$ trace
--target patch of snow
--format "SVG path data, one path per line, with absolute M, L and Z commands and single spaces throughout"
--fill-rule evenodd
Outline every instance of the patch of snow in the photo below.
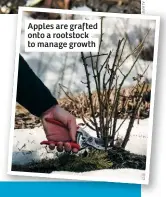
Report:
M 16 129 L 14 133 L 13 152 L 13 164 L 21 164 L 21 165 L 34 161 L 38 161 L 42 159 L 48 159 L 55 158 L 58 156 L 56 155 L 57 151 L 55 150 L 50 150 L 45 146 L 41 146 L 40 143 L 41 141 L 46 140 L 45 134 L 42 128 L 41 126 L 41 128 L 29 129 Z M 146 155 L 147 149 L 147 143 L 149 123 L 149 119 L 145 119 L 147 120 L 141 120 L 139 126 L 135 121 L 134 127 L 133 127 L 129 141 L 125 149 L 133 153 L 141 155 Z M 119 132 L 119 136 L 124 137 L 125 135 L 129 120 L 127 120 L 121 128 Z M 96 137 L 96 132 L 87 127 L 86 126 L 86 131 L 91 135 L 95 137 Z M 77 123 L 82 123 L 81 119 L 77 119 Z M 118 120 L 118 124 L 119 126 L 122 120 Z
M 147 151 L 147 143 L 148 137 L 149 123 L 149 119 L 143 119 L 145 120 L 140 120 L 140 124 L 137 124 L 137 120 L 135 120 L 132 131 L 131 132 L 130 138 L 126 147 L 126 151 L 127 150 L 133 153 L 141 155 L 146 155 Z M 128 129 L 129 120 L 127 119 L 123 124 L 121 128 L 117 134 L 118 137 L 123 139 L 126 133 L 127 127 Z M 96 132 L 87 127 L 85 129 L 88 133 L 94 137 L 96 137 Z M 118 119 L 117 124 L 117 128 L 118 128 L 123 120 Z M 81 119 L 77 119 L 77 122 L 80 123 L 83 121 Z

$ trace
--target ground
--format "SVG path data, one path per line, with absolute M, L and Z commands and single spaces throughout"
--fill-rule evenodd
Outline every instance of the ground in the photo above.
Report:
M 120 13 L 127 13 L 132 14 L 130 13 L 139 14 L 141 13 L 141 0 L 101 0 L 103 1 L 97 0 L 71 0 L 68 8 L 71 9 L 74 7 L 79 7 L 86 6 L 93 10 L 92 11 Z M 17 13 L 18 11 L 18 6 L 22 6 L 26 5 L 25 0 L 17 0 L 13 1 L 9 0 L 1 0 L 0 3 L 0 13 L 7 13 L 5 14 L 12 13 Z M 46 4 L 44 4 L 44 1 L 40 0 L 27 0 L 27 5 L 34 5 L 34 3 L 36 7 L 46 7 Z M 53 2 L 52 8 L 63 9 L 65 9 L 66 6 L 65 5 L 64 0 L 53 0 L 54 4 Z M 40 3 L 35 3 L 38 2 Z
M 93 162 L 95 160 L 87 160 L 84 152 L 84 159 L 80 161 L 86 163 L 84 170 L 83 167 L 83 163 L 79 163 L 75 166 L 75 162 L 79 160 L 70 158 L 77 156 L 67 157 L 63 157 L 66 159 L 57 160 L 58 153 L 54 149 L 54 151 L 49 150 L 46 146 L 41 146 L 40 143 L 41 141 L 45 140 L 45 135 L 42 127 L 37 128 L 33 129 L 16 129 L 14 132 L 14 139 L 12 159 L 13 166 L 12 167 L 12 171 L 20 171 L 27 172 L 42 173 L 42 176 L 47 177 L 51 172 L 51 177 L 57 177 L 58 173 L 60 176 L 68 175 L 69 179 L 73 177 L 78 178 L 85 179 L 93 176 L 93 180 L 97 180 L 99 175 L 102 179 L 108 180 L 119 179 L 120 182 L 134 182 L 143 181 L 142 176 L 146 175 L 146 168 L 145 170 L 146 162 L 147 145 L 148 135 L 149 119 L 144 119 L 146 120 L 141 120 L 139 125 L 135 124 L 131 135 L 130 140 L 127 145 L 126 150 L 116 149 L 110 151 L 109 159 L 110 158 L 108 165 L 105 164 L 108 162 L 108 157 L 101 158 L 105 161 L 104 165 L 97 161 L 97 165 L 101 166 L 102 164 L 103 169 L 99 168 L 96 171 Z M 127 121 L 126 123 L 119 133 L 119 136 L 123 137 L 125 133 L 125 128 L 127 125 Z M 87 129 L 87 130 L 92 136 L 96 135 L 94 131 Z M 77 118 L 77 123 L 81 123 L 81 120 Z M 67 158 L 71 160 L 68 164 Z M 60 166 L 59 170 L 56 166 Z M 69 164 L 71 165 L 69 170 Z M 110 164 L 110 169 L 108 169 L 109 167 Z M 93 157 L 91 158 L 97 159 Z M 120 125 L 120 119 L 119 122 Z

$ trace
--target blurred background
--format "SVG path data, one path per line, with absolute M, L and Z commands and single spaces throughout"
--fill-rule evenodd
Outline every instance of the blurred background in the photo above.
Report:
M 112 53 L 109 63 L 111 68 L 114 59 L 117 46 L 119 40 L 123 38 L 128 38 L 124 50 L 123 55 L 123 59 L 132 52 L 135 47 L 142 41 L 150 28 L 150 31 L 146 39 L 144 49 L 141 54 L 137 62 L 135 67 L 129 76 L 124 83 L 124 87 L 131 87 L 133 84 L 133 77 L 137 76 L 137 74 L 141 74 L 148 66 L 148 69 L 145 75 L 147 83 L 151 83 L 152 77 L 153 57 L 154 49 L 155 27 L 155 21 L 149 20 L 138 19 L 130 18 L 129 19 L 110 17 L 106 17 L 103 21 L 103 40 L 102 44 L 101 53 L 109 53 L 110 49 Z M 27 18 L 31 18 L 30 14 L 25 13 L 23 17 L 21 38 L 21 42 L 20 51 L 23 56 L 30 66 L 35 73 L 43 82 L 50 90 L 53 95 L 58 99 L 64 97 L 64 94 L 59 85 L 62 84 L 66 87 L 73 93 L 79 93 L 82 91 L 86 91 L 86 86 L 80 81 L 85 81 L 85 75 L 84 68 L 80 53 L 74 53 L 70 52 L 66 53 L 51 52 L 43 53 L 25 53 L 24 48 L 24 22 Z M 134 55 L 130 55 L 132 56 L 124 63 L 122 70 L 125 74 L 129 69 L 135 60 Z M 74 15 L 72 19 L 99 19 L 97 17 Z M 105 60 L 106 56 L 102 56 L 98 59 L 101 65 Z M 91 82 L 93 87 L 95 88 L 94 80 L 92 78 Z M 85 56 L 89 54 L 86 52 Z
M 106 12 L 118 13 L 139 14 L 141 13 L 141 0 L 0 0 L 0 13 L 3 14 L 13 14 L 18 12 L 18 7 L 21 6 L 41 7 L 44 7 L 58 9 L 73 9 L 77 8 L 90 9 L 91 11 Z

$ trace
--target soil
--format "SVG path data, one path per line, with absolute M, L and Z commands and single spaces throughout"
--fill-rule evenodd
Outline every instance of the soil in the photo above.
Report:
M 112 168 L 114 169 L 125 168 L 130 168 L 134 169 L 145 170 L 146 166 L 146 156 L 144 155 L 139 155 L 131 153 L 130 152 L 123 149 L 121 148 L 115 147 L 108 151 L 108 156 L 110 160 L 113 164 Z

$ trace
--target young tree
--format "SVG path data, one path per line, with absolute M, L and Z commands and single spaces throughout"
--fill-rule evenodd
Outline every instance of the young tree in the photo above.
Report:
M 89 118 L 85 117 L 85 112 L 82 100 L 80 103 L 79 97 L 74 97 L 71 92 L 66 92 L 61 84 L 62 91 L 63 90 L 68 98 L 74 103 L 76 107 L 80 112 L 81 109 L 81 117 L 85 124 L 86 125 L 96 132 L 98 138 L 102 138 L 104 141 L 106 151 L 109 146 L 114 146 L 116 141 L 118 140 L 117 134 L 126 120 L 129 119 L 129 123 L 126 132 L 125 136 L 120 146 L 123 148 L 125 148 L 129 139 L 135 120 L 139 118 L 140 108 L 143 102 L 143 94 L 147 91 L 148 87 L 144 79 L 144 76 L 148 68 L 148 66 L 142 73 L 138 73 L 137 76 L 132 76 L 135 83 L 129 92 L 129 93 L 126 97 L 123 87 L 126 80 L 133 70 L 142 51 L 144 46 L 145 40 L 150 30 L 147 33 L 144 38 L 136 48 L 129 54 L 125 57 L 124 50 L 127 42 L 127 38 L 120 39 L 118 43 L 113 62 L 110 66 L 110 60 L 112 53 L 110 49 L 109 53 L 103 54 L 101 52 L 101 48 L 103 40 L 103 22 L 104 18 L 102 16 L 101 21 L 101 29 L 99 47 L 98 53 L 94 56 L 90 51 L 89 55 L 85 55 L 82 51 L 81 56 L 85 72 L 86 81 L 82 82 L 86 85 L 87 89 L 87 94 L 83 91 L 84 99 L 84 104 L 89 108 L 90 112 L 88 117 Z M 133 55 L 135 59 L 126 73 L 123 72 L 123 64 Z M 96 99 L 94 99 L 92 88 L 92 79 L 95 83 Z M 120 125 L 118 125 L 118 120 L 121 113 L 124 113 L 125 115 Z M 131 110 L 129 110 L 129 99 L 133 99 L 133 105 Z M 99 57 L 105 57 L 105 60 L 101 66 L 100 64 Z M 90 59 L 90 61 L 86 60 Z

